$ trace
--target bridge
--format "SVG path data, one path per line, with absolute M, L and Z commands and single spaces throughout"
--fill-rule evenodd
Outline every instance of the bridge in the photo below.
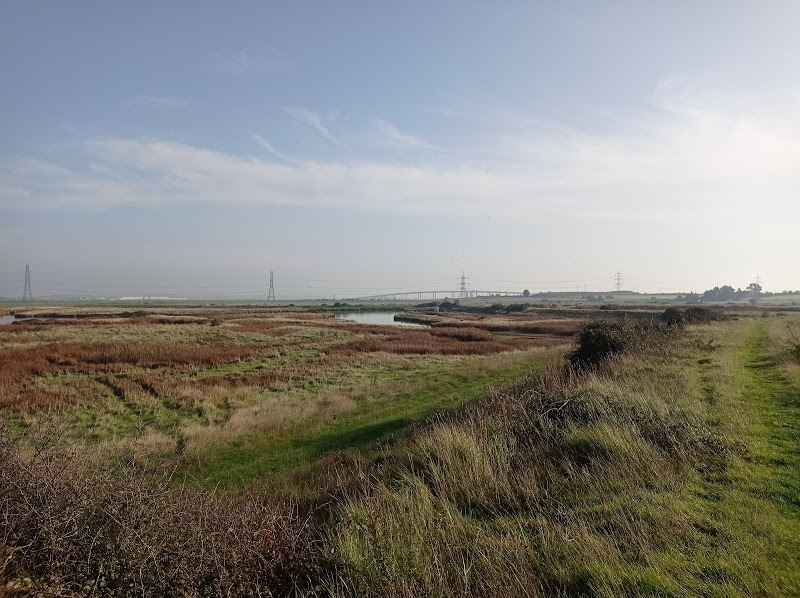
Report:
M 491 295 L 512 296 L 523 296 L 522 292 L 495 290 L 468 290 L 464 291 L 451 289 L 449 290 L 433 290 L 405 291 L 363 296 L 348 298 L 346 300 L 410 300 L 437 299 L 438 297 L 455 299 L 469 297 L 487 297 Z

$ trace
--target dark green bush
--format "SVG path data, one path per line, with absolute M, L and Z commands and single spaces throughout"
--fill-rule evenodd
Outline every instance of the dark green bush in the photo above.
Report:
M 514 304 L 509 304 L 505 309 L 506 314 L 507 313 L 524 312 L 529 307 L 529 303 L 518 303 Z
M 687 324 L 698 323 L 708 323 L 714 321 L 721 321 L 727 318 L 726 314 L 719 308 L 703 307 L 690 307 L 684 310 L 676 307 L 668 307 L 662 314 L 660 318 L 663 321 L 670 327 L 680 327 Z
M 597 367 L 601 362 L 618 354 L 635 350 L 649 345 L 662 343 L 668 330 L 662 323 L 654 321 L 608 320 L 596 320 L 586 325 L 579 331 L 572 349 L 566 356 L 569 366 L 578 369 L 591 369 Z
M 630 344 L 630 338 L 626 330 L 625 322 L 602 320 L 598 320 L 585 325 L 579 332 L 572 349 L 567 355 L 567 360 L 571 366 L 581 369 L 592 368 L 597 366 L 604 360 L 626 350 Z

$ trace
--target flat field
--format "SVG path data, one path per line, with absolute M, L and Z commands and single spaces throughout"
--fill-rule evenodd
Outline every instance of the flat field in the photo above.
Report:
M 433 327 L 367 326 L 335 318 L 332 313 L 289 307 L 267 309 L 262 306 L 172 306 L 109 308 L 47 305 L 17 311 L 40 318 L 0 326 L 0 413 L 20 435 L 46 424 L 58 426 L 70 440 L 86 446 L 89 458 L 103 462 L 130 453 L 134 442 L 141 459 L 178 459 L 181 473 L 200 484 L 233 488 L 294 473 L 333 452 L 370 445 L 436 412 L 451 408 L 496 386 L 541 369 L 562 356 L 583 320 L 546 310 L 504 314 L 449 313 L 431 316 Z

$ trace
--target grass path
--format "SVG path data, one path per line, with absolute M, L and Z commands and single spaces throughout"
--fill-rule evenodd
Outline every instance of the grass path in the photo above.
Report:
M 333 452 L 357 449 L 368 450 L 397 432 L 436 413 L 456 406 L 497 386 L 503 386 L 533 372 L 544 369 L 552 357 L 547 354 L 539 360 L 518 364 L 498 372 L 451 372 L 444 370 L 422 389 L 373 398 L 360 404 L 357 413 L 349 412 L 315 417 L 288 428 L 281 434 L 260 437 L 252 434 L 240 436 L 209 452 L 201 463 L 189 468 L 185 473 L 209 487 L 231 488 L 248 486 L 252 483 L 296 474 Z
M 701 388 L 710 405 L 709 416 L 737 454 L 731 456 L 729 465 L 722 471 L 709 470 L 703 473 L 701 485 L 694 490 L 697 497 L 695 507 L 699 515 L 698 540 L 690 559 L 695 579 L 701 582 L 696 588 L 700 595 L 737 596 L 800 596 L 800 403 L 798 391 L 781 374 L 772 348 L 768 343 L 768 321 L 757 320 L 746 323 L 748 329 L 742 342 L 732 345 L 733 368 L 725 378 L 701 375 Z M 701 369 L 712 359 L 699 359 Z
M 774 353 L 768 348 L 766 326 L 760 323 L 756 327 L 746 347 L 745 358 L 746 384 L 745 388 L 751 402 L 761 412 L 769 439 L 764 455 L 770 475 L 766 482 L 765 495 L 789 514 L 800 517 L 800 390 L 789 383 L 779 370 Z M 800 553 L 800 538 L 798 538 L 798 550 Z

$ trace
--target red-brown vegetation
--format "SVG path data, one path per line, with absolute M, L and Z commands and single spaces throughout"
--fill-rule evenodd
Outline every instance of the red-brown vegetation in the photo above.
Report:
M 535 320 L 519 318 L 488 319 L 484 316 L 478 316 L 474 320 L 462 321 L 452 321 L 437 322 L 432 325 L 434 329 L 442 327 L 453 328 L 476 328 L 493 332 L 517 332 L 525 334 L 539 334 L 561 336 L 574 336 L 588 320 L 575 318 L 568 318 L 556 320 Z
M 490 332 L 473 326 L 456 327 L 454 326 L 441 326 L 430 329 L 431 336 L 449 338 L 463 342 L 474 342 L 491 341 L 495 339 Z
M 85 471 L 78 451 L 60 443 L 58 430 L 50 429 L 33 439 L 37 452 L 30 458 L 20 442 L 13 441 L 0 421 L 0 556 L 0 578 L 3 595 L 102 596 L 244 596 L 285 594 L 308 578 L 315 565 L 312 536 L 294 503 L 255 495 L 220 495 L 213 492 L 171 488 L 171 470 L 146 471 L 136 464 L 135 453 L 117 469 Z
M 467 332 L 460 340 L 453 337 L 457 334 L 451 330 L 449 334 L 437 335 L 431 330 L 383 327 L 384 334 L 377 334 L 339 346 L 331 348 L 331 352 L 384 352 L 400 354 L 476 355 L 484 355 L 527 348 L 532 345 L 529 342 L 517 339 L 501 340 L 479 340 L 476 334 Z
M 162 368 L 171 369 L 194 366 L 212 366 L 245 359 L 277 357 L 275 349 L 252 345 L 197 345 L 165 343 L 49 343 L 38 346 L 6 349 L 0 352 L 0 407 L 15 412 L 35 411 L 80 404 L 104 394 L 91 379 L 92 375 L 116 373 L 133 366 L 157 372 Z M 83 376 L 51 387 L 38 383 L 37 379 L 65 374 L 79 374 Z M 163 375 L 155 375 L 158 380 Z

